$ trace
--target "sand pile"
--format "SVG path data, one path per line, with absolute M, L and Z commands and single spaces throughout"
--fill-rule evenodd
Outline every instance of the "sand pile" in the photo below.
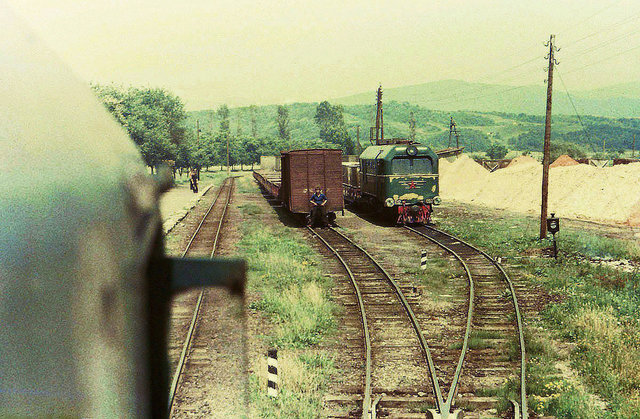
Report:
M 640 226 L 640 163 L 603 168 L 580 164 L 567 166 L 557 166 L 550 172 L 549 187 L 549 211 L 554 212 L 561 217 L 588 219 L 609 222 L 631 223 Z M 440 168 L 440 192 L 443 199 L 449 199 L 526 213 L 538 213 L 540 207 L 542 168 L 541 164 L 531 158 L 519 158 L 506 168 L 490 173 L 468 157 L 464 156 L 453 162 L 442 162 Z
M 523 155 L 518 157 L 517 157 L 510 162 L 507 167 L 512 167 L 522 165 L 530 165 L 541 164 L 536 159 L 530 156 L 527 156 Z
M 550 164 L 550 168 L 552 168 L 562 166 L 571 166 L 581 164 L 569 156 L 567 155 L 560 155 L 554 162 Z

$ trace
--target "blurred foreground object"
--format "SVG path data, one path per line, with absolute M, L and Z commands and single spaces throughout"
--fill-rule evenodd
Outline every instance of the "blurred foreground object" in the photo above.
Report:
M 167 391 L 166 333 L 171 293 L 187 287 L 221 282 L 241 292 L 245 269 L 241 261 L 176 261 L 165 257 L 157 197 L 168 186 L 169 174 L 159 180 L 149 176 L 137 148 L 84 83 L 78 81 L 53 53 L 25 29 L 25 25 L 0 1 L 0 379 L 0 416 L 158 417 L 166 415 Z

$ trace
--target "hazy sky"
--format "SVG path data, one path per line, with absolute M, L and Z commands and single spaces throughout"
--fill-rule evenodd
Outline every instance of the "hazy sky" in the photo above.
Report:
M 640 81 L 640 0 L 525 0 L 319 1 L 171 0 L 6 0 L 79 76 L 87 81 L 164 87 L 181 96 L 189 109 L 202 109 L 222 104 L 239 105 L 318 101 L 376 89 L 379 82 L 386 88 L 449 79 L 505 84 L 543 84 L 546 49 L 543 44 L 553 32 L 561 49 L 557 54 L 559 70 L 569 90 L 590 89 L 617 83 Z

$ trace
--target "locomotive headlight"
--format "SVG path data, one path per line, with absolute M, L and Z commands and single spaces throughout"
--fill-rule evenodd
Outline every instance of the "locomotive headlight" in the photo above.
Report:
M 410 156 L 416 156 L 418 152 L 418 151 L 417 147 L 413 145 L 409 145 L 406 149 L 406 154 Z
M 393 207 L 395 203 L 394 199 L 392 198 L 387 198 L 385 201 L 385 206 L 388 207 Z
M 442 201 L 440 197 L 439 196 L 435 196 L 433 199 L 433 204 L 436 205 L 442 204 L 441 203 Z

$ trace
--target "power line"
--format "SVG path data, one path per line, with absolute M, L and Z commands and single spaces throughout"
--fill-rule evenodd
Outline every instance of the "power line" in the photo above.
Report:
M 564 74 L 569 74 L 583 69 L 591 66 L 611 59 L 624 54 L 626 53 L 637 49 L 640 48 L 640 45 L 636 45 L 638 46 L 633 47 L 621 52 L 614 54 L 602 59 L 585 65 L 567 72 L 567 73 Z
M 579 114 L 571 96 L 569 93 L 565 83 L 561 75 L 557 69 L 556 70 L 556 71 L 559 77 L 567 95 L 579 121 L 583 131 L 587 137 L 587 140 L 588 138 L 590 144 L 592 144 L 592 142 L 591 138 L 582 121 L 580 114 Z
M 466 102 L 483 98 L 495 96 L 504 93 L 525 88 L 529 86 L 515 86 L 484 95 L 480 95 L 472 97 L 461 97 L 463 98 L 458 97 L 452 98 L 448 100 L 444 100 L 434 101 L 441 104 L 445 104 L 458 101 L 462 102 Z M 428 103 L 434 102 L 433 100 Z
M 601 13 L 620 3 L 623 0 L 617 0 L 615 1 L 614 1 L 608 5 L 600 9 L 591 15 L 586 18 L 575 23 L 567 28 L 567 30 L 570 30 L 579 25 L 591 19 Z
M 640 12 L 630 16 L 629 16 L 622 20 L 609 25 L 603 28 L 589 34 L 577 40 L 568 43 L 563 47 L 568 48 L 584 40 L 589 38 L 606 32 L 612 28 L 619 28 L 626 23 L 633 20 L 638 18 L 640 16 Z
M 477 93 L 481 92 L 484 90 L 491 89 L 492 85 L 479 85 L 481 86 L 464 87 L 464 88 L 451 91 L 436 96 L 429 100 L 430 103 L 449 102 L 453 100 L 464 100 L 469 95 L 477 96 Z M 536 57 L 509 68 L 495 73 L 496 75 L 507 72 L 531 63 L 540 59 L 540 57 Z M 519 71 L 509 77 L 500 79 L 502 83 L 516 78 L 523 74 L 531 74 L 531 70 L 527 69 L 525 72 Z M 493 96 L 494 92 L 489 94 Z M 511 88 L 506 90 L 512 90 Z M 478 96 L 483 97 L 484 95 Z
M 633 31 L 622 34 L 601 43 L 584 49 L 568 57 L 573 58 L 581 56 L 589 53 L 596 50 L 634 35 L 637 35 L 639 32 L 637 30 L 633 30 Z

